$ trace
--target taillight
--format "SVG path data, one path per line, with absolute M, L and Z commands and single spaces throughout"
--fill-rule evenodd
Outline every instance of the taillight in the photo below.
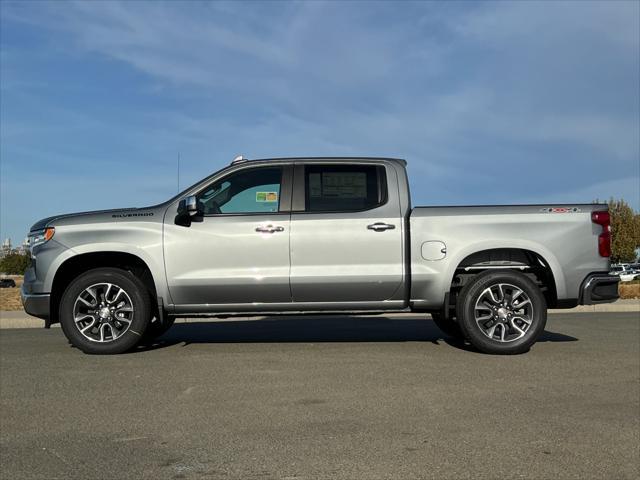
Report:
M 610 257 L 611 253 L 611 238 L 610 215 L 608 211 L 596 211 L 591 214 L 592 222 L 601 226 L 603 231 L 598 238 L 598 247 L 600 256 L 605 257 Z

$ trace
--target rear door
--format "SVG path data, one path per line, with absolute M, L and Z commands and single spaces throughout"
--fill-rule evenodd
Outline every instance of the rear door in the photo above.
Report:
M 403 281 L 403 229 L 398 198 L 397 181 L 395 170 L 386 164 L 330 162 L 320 163 L 296 164 L 294 172 L 294 189 L 290 236 L 291 252 L 291 274 L 290 279 L 293 301 L 301 303 L 318 302 L 329 304 L 363 302 L 370 304 L 390 300 L 399 291 Z

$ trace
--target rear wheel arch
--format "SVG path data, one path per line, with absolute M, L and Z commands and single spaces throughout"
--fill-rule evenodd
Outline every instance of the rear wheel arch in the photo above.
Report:
M 543 294 L 550 309 L 558 304 L 558 279 L 550 262 L 538 252 L 525 248 L 511 247 L 478 250 L 468 255 L 458 262 L 449 282 L 450 306 L 455 306 L 457 295 L 468 282 L 480 273 L 495 269 L 511 269 L 524 273 L 537 283 Z
M 145 261 L 133 254 L 113 251 L 107 252 L 98 252 L 79 254 L 64 261 L 57 269 L 52 284 L 50 302 L 50 310 L 51 314 L 50 323 L 57 323 L 60 302 L 67 287 L 76 277 L 86 272 L 97 268 L 110 267 L 129 271 L 137 277 L 144 285 L 152 301 L 152 305 L 156 305 L 157 291 L 157 285 L 151 270 Z

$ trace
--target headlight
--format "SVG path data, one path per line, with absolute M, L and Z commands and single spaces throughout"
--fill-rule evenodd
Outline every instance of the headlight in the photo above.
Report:
M 29 247 L 31 250 L 36 246 L 40 245 L 50 240 L 54 235 L 55 231 L 55 227 L 47 227 L 45 229 L 30 233 L 28 237 Z

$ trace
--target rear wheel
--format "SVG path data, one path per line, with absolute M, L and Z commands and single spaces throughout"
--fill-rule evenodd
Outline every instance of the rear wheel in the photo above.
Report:
M 86 272 L 75 279 L 67 288 L 61 299 L 59 316 L 62 329 L 70 343 L 86 353 L 99 354 L 116 354 L 125 352 L 135 346 L 140 340 L 149 322 L 151 311 L 150 298 L 143 284 L 130 272 L 114 268 L 100 268 Z
M 537 339 L 544 330 L 546 324 L 547 308 L 545 298 L 536 284 L 527 276 L 519 272 L 504 270 L 506 271 L 488 271 L 478 275 L 461 291 L 457 301 L 457 311 L 458 323 L 464 336 L 475 347 L 482 352 L 496 354 L 516 354 L 526 352 Z

